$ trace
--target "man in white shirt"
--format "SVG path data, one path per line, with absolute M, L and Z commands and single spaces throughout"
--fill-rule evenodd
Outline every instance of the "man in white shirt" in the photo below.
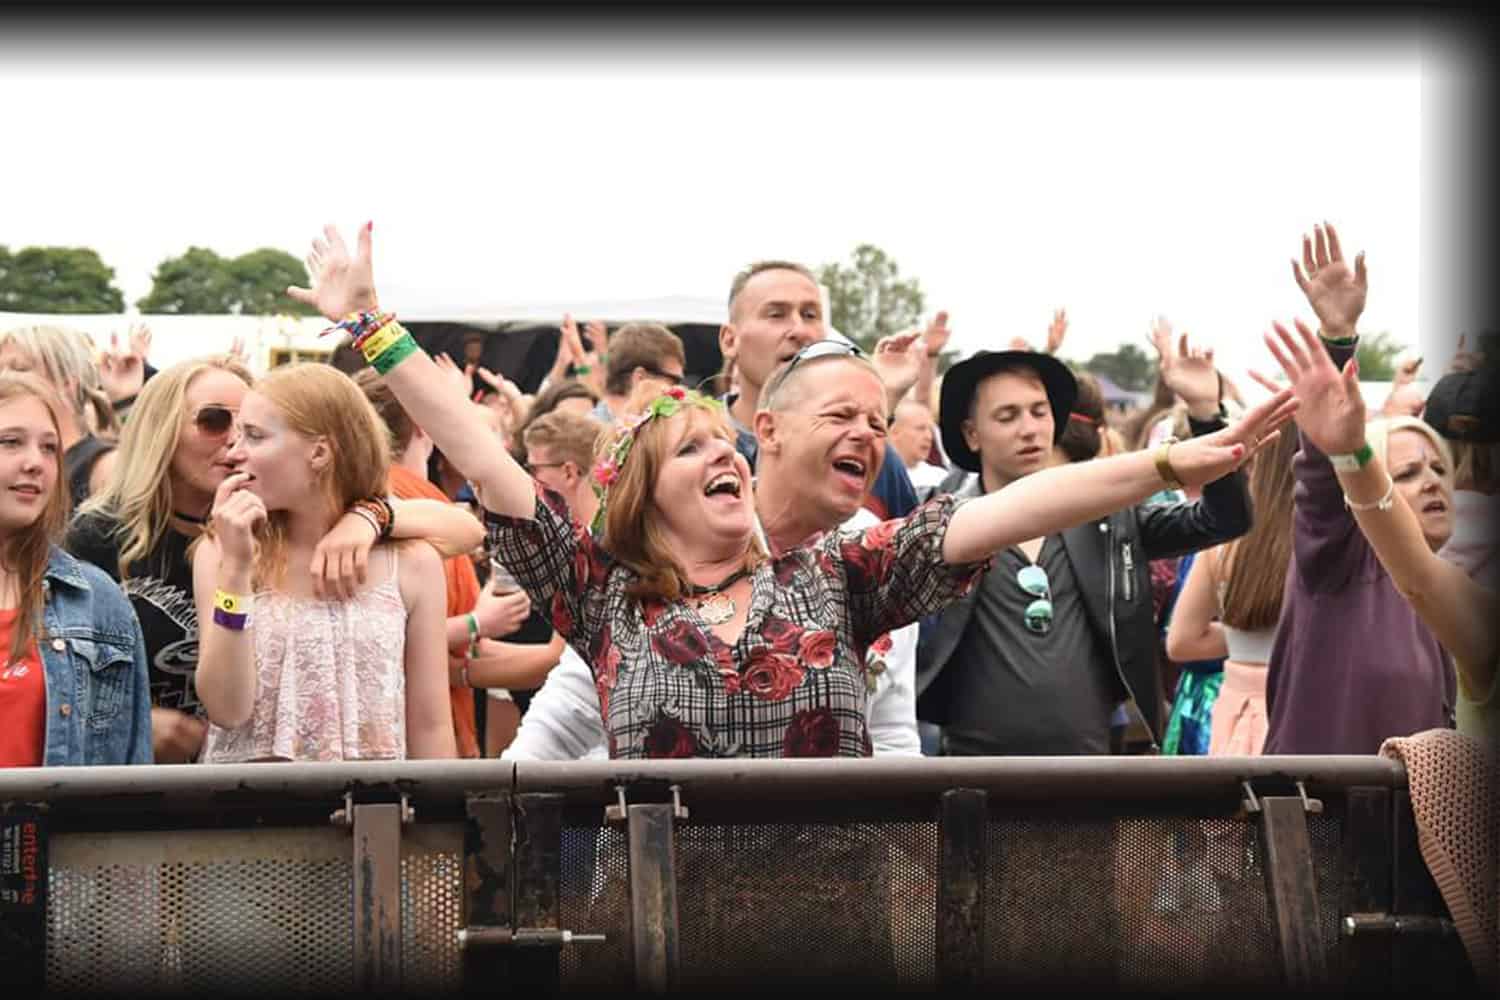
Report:
M 949 470 L 929 462 L 935 436 L 933 415 L 926 405 L 913 399 L 905 399 L 896 406 L 889 430 L 889 441 L 903 461 L 913 486 L 921 496 L 924 488 L 936 487 L 948 475 Z

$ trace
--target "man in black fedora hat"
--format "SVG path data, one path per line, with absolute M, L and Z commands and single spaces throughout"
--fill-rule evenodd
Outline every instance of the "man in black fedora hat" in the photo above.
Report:
M 997 554 L 981 586 L 922 625 L 917 662 L 918 718 L 943 727 L 942 752 L 951 755 L 1058 755 L 1111 753 L 1111 720 L 1120 704 L 1133 699 L 1149 731 L 1153 751 L 1161 738 L 1161 695 L 1148 562 L 1216 546 L 1249 530 L 1252 512 L 1244 473 L 1238 471 L 1207 486 L 1197 501 L 1138 505 L 1056 535 L 1034 539 Z M 969 475 L 943 485 L 962 497 L 991 493 L 1050 464 L 1078 390 L 1069 367 L 1047 354 L 1012 350 L 979 353 L 948 370 L 941 391 L 940 426 L 944 447 L 953 463 Z M 1175 347 L 1169 337 L 1157 339 L 1162 379 L 1186 404 L 1194 437 L 1224 427 L 1219 378 L 1210 353 Z

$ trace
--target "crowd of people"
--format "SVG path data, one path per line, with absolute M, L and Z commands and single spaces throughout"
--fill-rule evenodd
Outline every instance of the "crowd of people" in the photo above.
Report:
M 144 330 L 103 352 L 60 325 L 0 331 L 0 635 L 0 766 L 502 757 L 509 759 L 1120 754 L 1376 754 L 1385 740 L 1444 727 L 1488 742 L 1496 732 L 1497 539 L 1491 527 L 1500 480 L 1500 359 L 1463 351 L 1425 396 L 1408 365 L 1379 412 L 1368 412 L 1354 362 L 1368 281 L 1362 254 L 1348 264 L 1332 225 L 1306 235 L 1292 274 L 1314 315 L 1265 334 L 1265 399 L 1250 406 L 1204 346 L 1157 320 L 1155 398 L 1128 419 L 1106 406 L 1098 381 L 1056 358 L 1068 324 L 1059 311 L 1040 351 L 1020 339 L 935 370 L 950 335 L 946 313 L 867 352 L 829 331 L 815 275 L 793 260 L 758 261 L 733 277 L 719 339 L 724 371 L 692 387 L 682 340 L 657 323 L 562 325 L 556 364 L 534 395 L 474 361 L 424 351 L 377 293 L 368 224 L 349 246 L 331 226 L 312 243 L 309 286 L 288 292 L 321 312 L 342 341 L 331 363 L 296 362 L 255 377 L 237 350 L 152 369 Z

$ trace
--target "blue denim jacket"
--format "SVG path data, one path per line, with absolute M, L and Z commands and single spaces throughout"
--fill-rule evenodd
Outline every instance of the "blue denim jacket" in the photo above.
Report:
M 45 669 L 47 708 L 43 766 L 153 763 L 150 696 L 145 642 L 136 614 L 120 587 L 101 569 L 52 546 L 44 578 L 44 631 L 37 644 Z

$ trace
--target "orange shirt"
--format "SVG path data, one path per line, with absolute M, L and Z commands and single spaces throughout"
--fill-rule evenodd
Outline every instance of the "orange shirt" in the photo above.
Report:
M 0 610 L 0 767 L 29 767 L 42 765 L 44 758 L 46 705 L 45 670 L 34 640 L 20 660 L 12 661 L 9 655 L 13 629 L 19 613 L 17 609 Z
M 447 588 L 447 617 L 468 614 L 476 605 L 481 589 L 472 561 L 466 554 L 445 559 L 444 565 Z M 480 756 L 474 708 L 474 689 L 466 687 L 450 687 L 450 698 L 459 758 L 474 758 Z M 433 499 L 450 502 L 440 489 L 421 477 L 402 467 L 391 465 L 388 476 L 390 492 L 399 499 Z

